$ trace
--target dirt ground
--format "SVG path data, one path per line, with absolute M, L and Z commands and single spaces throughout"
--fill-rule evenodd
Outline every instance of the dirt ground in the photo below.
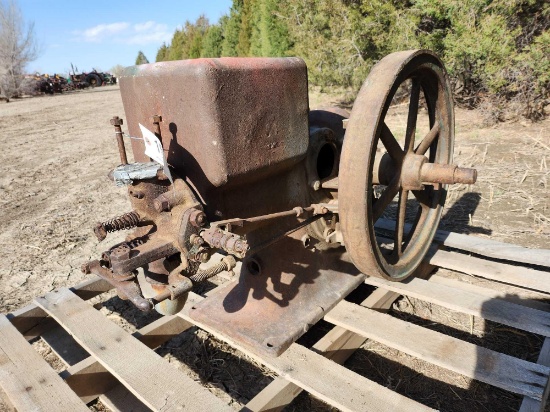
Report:
M 34 297 L 63 286 L 72 286 L 86 279 L 79 269 L 82 263 L 99 256 L 102 251 L 123 239 L 123 232 L 113 235 L 100 245 L 91 231 L 94 223 L 130 210 L 124 189 L 115 187 L 107 178 L 107 173 L 118 164 L 118 154 L 110 119 L 114 115 L 124 116 L 119 90 L 116 85 L 69 94 L 23 99 L 0 105 L 0 311 L 5 314 L 30 303 Z M 521 121 L 484 128 L 481 113 L 456 109 L 455 161 L 461 165 L 478 168 L 479 180 L 475 186 L 456 185 L 451 188 L 441 226 L 447 229 L 538 248 L 550 248 L 550 120 L 532 124 Z M 360 374 L 432 407 L 447 410 L 517 410 L 521 398 L 429 365 L 368 340 L 364 346 L 346 365 Z M 273 378 L 270 372 L 200 330 L 193 329 L 174 338 L 156 351 L 239 409 Z M 512 332 L 499 335 L 498 325 L 476 320 L 474 327 L 469 316 L 461 315 L 412 300 L 401 300 L 393 306 L 400 316 L 479 344 L 493 332 L 495 342 L 507 339 L 506 345 L 494 346 L 500 351 L 530 359 L 536 358 L 541 342 L 535 335 Z M 112 295 L 104 297 L 103 314 L 132 331 L 150 322 L 154 315 L 144 316 Z M 326 405 L 303 393 L 288 410 L 331 410 Z M 314 91 L 310 95 L 310 107 L 341 103 L 341 96 L 331 96 Z M 42 341 L 33 344 L 59 371 L 64 367 Z M 393 115 L 397 123 L 405 121 L 404 113 L 397 111 Z M 100 404 L 94 404 L 91 409 L 104 409 Z

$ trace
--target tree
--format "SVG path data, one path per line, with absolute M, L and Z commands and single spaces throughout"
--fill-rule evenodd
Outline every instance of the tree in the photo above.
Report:
M 158 62 L 168 60 L 169 47 L 164 42 L 157 52 L 156 59 L 155 61 Z
M 138 55 L 135 62 L 135 65 L 147 64 L 150 62 L 141 50 L 138 53 Z
M 20 93 L 22 82 L 24 78 L 24 70 L 26 65 L 37 58 L 39 53 L 37 44 L 35 39 L 34 24 L 30 23 L 26 26 L 19 8 L 15 0 L 11 0 L 7 2 L 0 0 L 0 93 L 9 101 L 10 98 L 16 96 Z
M 238 56 L 237 47 L 239 42 L 239 38 L 241 23 L 241 12 L 243 5 L 243 0 L 234 0 L 231 8 L 230 13 L 223 30 L 222 56 Z
M 252 30 L 250 36 L 250 54 L 254 56 L 273 57 L 285 56 L 291 47 L 287 24 L 286 20 L 280 17 L 280 11 L 281 3 L 277 0 L 261 0 L 255 1 L 252 5 Z
M 206 33 L 203 38 L 202 43 L 201 57 L 220 57 L 222 52 L 223 32 L 223 25 L 221 20 L 220 23 L 221 24 L 211 25 Z
M 125 67 L 119 64 L 117 64 L 110 69 L 110 73 L 118 79 L 121 75 Z

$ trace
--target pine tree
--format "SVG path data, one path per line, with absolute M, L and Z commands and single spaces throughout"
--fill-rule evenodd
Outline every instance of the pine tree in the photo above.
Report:
M 203 39 L 201 53 L 201 57 L 220 57 L 222 53 L 223 33 L 223 24 L 221 20 L 219 24 L 210 26 Z M 227 19 L 227 16 L 224 16 L 223 18 Z
M 276 0 L 257 0 L 253 2 L 252 15 L 252 26 L 250 44 L 250 55 L 257 56 L 274 57 L 287 55 L 291 45 L 286 20 L 280 17 L 280 2 Z
M 164 61 L 168 59 L 169 47 L 165 44 L 167 43 L 163 43 L 161 47 L 158 49 L 155 62 L 159 62 Z
M 135 65 L 148 64 L 149 62 L 147 58 L 141 50 L 138 52 L 138 56 L 136 58 Z
M 253 11 L 255 0 L 243 0 L 243 5 L 241 11 L 241 22 L 239 30 L 238 42 L 236 46 L 237 55 L 245 57 L 250 55 L 250 43 L 252 31 L 253 19 L 252 11 Z
M 241 11 L 243 4 L 243 0 L 233 0 L 233 4 L 231 8 L 229 17 L 224 27 L 223 33 L 222 56 L 238 56 L 237 47 L 239 40 L 239 35 L 241 24 Z

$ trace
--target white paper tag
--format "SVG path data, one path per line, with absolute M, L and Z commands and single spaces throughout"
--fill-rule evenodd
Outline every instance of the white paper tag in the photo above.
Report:
M 139 122 L 139 126 L 141 130 L 144 141 L 145 147 L 145 154 L 153 160 L 157 162 L 163 166 L 163 170 L 169 179 L 172 184 L 173 182 L 172 177 L 170 173 L 161 143 L 154 133 L 150 131 Z
M 150 131 L 141 124 L 138 124 L 141 130 L 145 145 L 145 154 L 163 166 L 166 164 L 164 157 L 164 154 L 162 146 L 155 134 Z

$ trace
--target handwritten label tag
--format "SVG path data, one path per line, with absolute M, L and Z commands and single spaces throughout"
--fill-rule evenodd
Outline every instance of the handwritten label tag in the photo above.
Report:
M 170 173 L 161 143 L 155 134 L 139 123 L 139 126 L 141 130 L 144 141 L 145 147 L 145 154 L 155 161 L 163 166 L 163 170 L 171 182 L 173 183 L 172 177 Z

